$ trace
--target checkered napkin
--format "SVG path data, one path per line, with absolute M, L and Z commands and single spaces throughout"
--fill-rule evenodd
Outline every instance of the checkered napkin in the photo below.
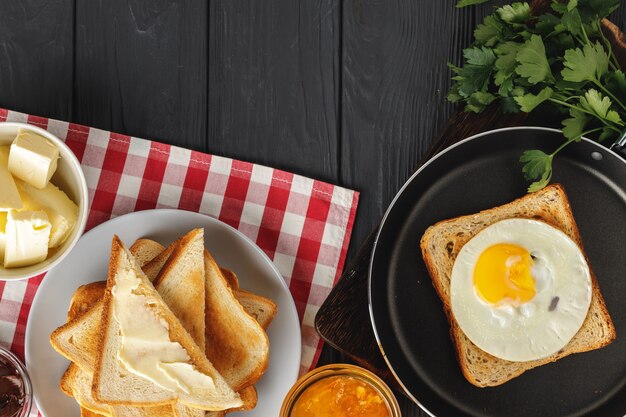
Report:
M 272 260 L 284 278 L 293 296 L 301 323 L 302 337 L 301 373 L 315 366 L 323 345 L 314 328 L 314 316 L 341 273 L 344 263 L 357 206 L 358 193 L 336 186 L 275 169 L 70 123 L 0 109 L 0 121 L 26 122 L 46 129 L 65 141 L 81 162 L 89 190 L 90 209 L 87 224 L 88 229 L 117 216 L 135 211 L 157 208 L 176 208 L 204 213 L 235 227 L 255 242 Z M 24 358 L 24 332 L 31 303 L 44 275 L 24 281 L 8 282 L 0 281 L 0 342 Z

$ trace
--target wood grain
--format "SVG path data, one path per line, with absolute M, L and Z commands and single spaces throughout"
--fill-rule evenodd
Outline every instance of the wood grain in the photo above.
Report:
M 362 192 L 357 220 L 353 236 L 354 242 L 362 242 L 379 220 L 396 192 L 413 171 L 422 155 L 429 147 L 434 137 L 453 112 L 453 107 L 446 99 L 452 77 L 446 62 L 460 63 L 462 48 L 470 45 L 473 29 L 491 10 L 491 5 L 456 9 L 454 0 L 429 2 L 426 8 L 422 2 L 400 0 L 384 2 L 373 0 L 345 0 L 343 8 L 343 32 L 342 161 L 341 180 Z M 349 255 L 354 255 L 356 248 L 354 244 Z
M 73 0 L 21 0 L 0 2 L 0 106 L 38 115 L 60 118 L 67 118 L 71 112 L 71 106 L 73 74 Z
M 76 1 L 76 45 L 75 110 L 73 120 L 84 124 L 206 151 L 207 78 L 207 2 L 152 0 L 126 0 L 110 2 Z
M 326 180 L 336 181 L 338 169 L 339 56 L 339 2 L 335 0 L 298 1 L 294 0 L 212 0 L 210 9 L 208 141 L 210 149 L 225 155 L 238 157 Z

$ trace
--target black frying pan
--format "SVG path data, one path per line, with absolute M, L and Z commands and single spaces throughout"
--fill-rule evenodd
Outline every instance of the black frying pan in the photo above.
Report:
M 475 212 L 503 204 L 523 195 L 528 184 L 522 177 L 519 156 L 525 149 L 541 149 L 550 152 L 565 140 L 558 130 L 538 128 L 514 128 L 498 130 L 475 136 L 449 148 L 432 159 L 412 176 L 394 199 L 382 222 L 371 259 L 369 295 L 371 319 L 381 350 L 393 372 L 410 397 L 428 413 L 440 417 L 467 416 L 548 416 L 552 417 L 597 416 L 626 416 L 626 162 L 616 154 L 591 141 L 584 140 L 568 147 L 555 158 L 553 181 L 563 184 L 570 200 L 583 242 L 617 331 L 617 339 L 609 346 L 595 351 L 571 355 L 554 363 L 536 368 L 498 387 L 478 389 L 465 380 L 458 366 L 442 305 L 432 285 L 421 256 L 419 241 L 426 228 L 437 221 Z

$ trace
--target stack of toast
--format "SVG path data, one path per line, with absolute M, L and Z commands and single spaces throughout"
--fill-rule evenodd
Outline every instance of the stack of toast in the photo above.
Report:
M 257 394 L 254 385 L 261 377 L 269 365 L 269 342 L 266 331 L 277 311 L 276 305 L 269 299 L 240 289 L 237 277 L 232 271 L 220 268 L 204 246 L 203 229 L 194 229 L 167 247 L 148 239 L 139 239 L 127 250 L 116 236 L 113 240 L 107 281 L 99 281 L 78 287 L 71 300 L 66 323 L 54 331 L 50 337 L 52 347 L 72 362 L 60 380 L 61 391 L 77 400 L 82 416 L 209 417 L 223 416 L 232 411 L 250 410 L 256 406 Z M 139 296 L 145 307 L 166 329 L 170 342 L 184 350 L 188 363 L 183 364 L 211 380 L 206 389 L 199 390 L 193 382 L 180 389 L 167 389 L 122 360 L 123 345 L 132 341 L 119 320 L 122 282 L 129 273 L 138 280 L 131 293 Z M 130 320 L 141 329 L 142 311 L 131 312 Z

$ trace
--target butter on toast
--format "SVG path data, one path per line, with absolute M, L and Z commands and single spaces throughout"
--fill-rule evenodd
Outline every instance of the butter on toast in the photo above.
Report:
M 93 316 L 81 316 L 101 301 L 107 282 L 101 281 L 81 286 L 73 294 L 68 311 L 68 323 L 75 320 L 79 323 L 87 317 L 93 317 L 94 322 L 83 328 L 88 329 L 96 329 L 94 334 L 75 332 L 70 333 L 76 337 L 71 337 L 66 343 L 76 343 L 77 351 L 87 354 L 83 358 L 89 357 L 83 368 L 72 362 L 62 377 L 60 382 L 61 390 L 68 395 L 74 398 L 81 407 L 81 415 L 86 415 L 112 417 L 176 417 L 171 406 L 144 407 L 140 408 L 129 406 L 111 406 L 102 403 L 93 398 L 91 390 L 93 381 L 93 366 L 96 354 L 94 342 L 97 338 L 99 333 L 99 321 L 102 309 L 97 309 L 98 314 Z M 146 247 L 136 248 L 137 253 L 142 253 Z
M 612 342 L 616 336 L 615 329 L 604 302 L 596 277 L 591 270 L 592 288 L 591 305 L 581 328 L 565 347 L 555 354 L 544 359 L 521 362 L 513 362 L 494 357 L 476 346 L 467 338 L 457 323 L 452 313 L 450 301 L 450 277 L 455 260 L 464 244 L 486 227 L 501 220 L 512 218 L 525 218 L 541 220 L 562 231 L 576 243 L 584 254 L 580 233 L 574 219 L 568 199 L 562 186 L 555 184 L 534 193 L 528 194 L 510 203 L 477 213 L 439 222 L 429 227 L 422 236 L 420 244 L 422 255 L 433 284 L 443 304 L 444 310 L 451 327 L 450 333 L 456 349 L 456 354 L 463 374 L 468 381 L 477 387 L 497 386 L 531 369 L 557 360 L 571 354 L 600 348 Z
M 238 394 L 234 392 L 205 356 L 189 334 L 180 323 L 172 311 L 162 299 L 146 276 L 136 264 L 132 256 L 124 247 L 118 236 L 113 237 L 107 285 L 103 300 L 102 327 L 98 344 L 97 355 L 92 391 L 95 398 L 100 401 L 113 404 L 145 406 L 172 404 L 178 400 L 191 407 L 209 410 L 219 410 L 241 406 L 242 402 Z M 144 306 L 162 322 L 167 324 L 167 330 L 171 341 L 179 343 L 189 356 L 189 363 L 198 371 L 211 377 L 214 383 L 214 390 L 203 392 L 201 397 L 194 391 L 187 392 L 165 390 L 151 381 L 128 371 L 118 359 L 117 354 L 122 342 L 119 323 L 114 317 L 114 305 L 115 297 L 113 291 L 118 280 L 125 279 L 123 274 L 132 274 L 133 279 L 137 281 L 137 286 L 132 288 L 133 294 L 144 297 Z M 110 381 L 121 381 L 116 384 Z

